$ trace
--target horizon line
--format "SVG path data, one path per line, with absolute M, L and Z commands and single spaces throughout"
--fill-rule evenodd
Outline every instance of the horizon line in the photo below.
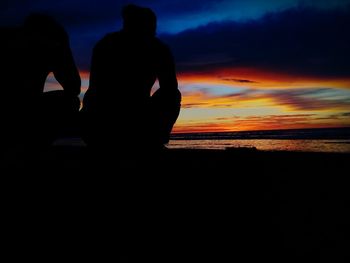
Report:
M 193 134 L 203 134 L 222 133 L 237 133 L 252 132 L 256 132 L 265 131 L 263 132 L 272 131 L 284 131 L 303 130 L 313 130 L 332 129 L 350 129 L 350 126 L 341 126 L 337 127 L 325 127 L 319 128 L 321 127 L 313 128 L 294 128 L 276 129 L 272 129 L 250 130 L 246 130 L 242 131 L 242 130 L 237 131 L 231 130 L 233 131 L 215 131 L 191 132 L 172 132 L 171 135 Z

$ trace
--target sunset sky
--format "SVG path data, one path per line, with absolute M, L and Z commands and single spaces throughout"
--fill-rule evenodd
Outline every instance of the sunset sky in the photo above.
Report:
M 73 0 L 50 1 L 46 0 L 28 1 L 13 0 L 0 2 L 0 23 L 4 26 L 19 26 L 30 12 L 41 12 L 51 15 L 64 25 L 68 32 L 73 53 L 81 74 L 83 89 L 82 98 L 88 85 L 89 69 L 92 49 L 95 43 L 107 33 L 121 29 L 120 11 L 123 5 L 129 3 L 139 4 L 153 9 L 158 17 L 158 37 L 170 46 L 175 57 L 180 90 L 183 95 L 182 107 L 179 118 L 174 128 L 175 132 L 233 131 L 325 127 L 350 127 L 350 0 L 206 0 L 177 0 L 93 1 Z M 60 89 L 57 83 L 51 75 L 46 82 L 46 89 Z

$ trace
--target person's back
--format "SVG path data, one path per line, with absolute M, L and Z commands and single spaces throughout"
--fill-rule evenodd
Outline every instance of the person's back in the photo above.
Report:
M 123 30 L 109 34 L 97 43 L 94 49 L 91 67 L 89 89 L 84 97 L 83 112 L 88 116 L 87 126 L 91 126 L 87 130 L 88 135 L 87 141 L 99 144 L 123 144 L 131 146 L 160 145 L 166 143 L 170 132 L 179 112 L 181 95 L 178 89 L 174 63 L 172 55 L 168 47 L 155 37 L 156 17 L 150 9 L 133 6 L 127 6 L 123 11 L 124 25 Z M 158 130 L 165 126 L 158 123 L 160 119 L 154 116 L 161 115 L 161 111 L 171 113 L 161 121 L 167 123 L 167 131 L 162 139 Z M 155 96 L 151 98 L 151 89 L 158 78 L 160 87 Z M 161 103 L 164 109 L 159 108 Z
M 7 35 L 1 46 L 1 52 L 5 54 L 4 59 L 1 63 L 1 91 L 3 103 L 1 105 L 1 115 L 6 121 L 2 132 L 7 136 L 11 137 L 10 144 L 12 140 L 18 142 L 39 144 L 46 139 L 53 140 L 63 119 L 67 119 L 72 111 L 78 112 L 79 108 L 80 78 L 70 50 L 68 36 L 64 29 L 51 17 L 40 14 L 33 14 L 28 16 L 21 27 L 1 30 Z M 59 91 L 44 93 L 45 82 L 50 71 L 54 74 L 57 81 L 61 84 L 63 91 Z
M 68 35 L 63 27 L 52 18 L 46 15 L 38 14 L 34 14 L 27 17 L 23 27 L 23 34 L 25 45 L 23 46 L 22 55 L 24 58 L 22 63 L 26 70 L 26 71 L 22 73 L 26 75 L 26 90 L 36 96 L 37 96 L 43 93 L 45 82 L 48 75 L 51 72 L 62 87 L 65 93 L 70 96 L 77 96 L 80 92 L 80 77 L 70 49 Z
M 157 73 L 160 67 L 159 65 L 161 60 L 160 56 L 161 50 L 165 53 L 166 49 L 158 39 L 151 39 L 138 38 L 123 32 L 117 32 L 108 35 L 97 44 L 94 50 L 94 59 L 100 63 L 92 68 L 91 87 L 98 86 L 99 98 L 105 102 L 111 102 L 100 105 L 111 110 L 118 108 L 123 108 L 128 105 L 133 107 L 128 107 L 130 111 L 135 107 L 141 107 L 140 103 L 146 103 L 150 98 L 150 92 L 157 77 Z

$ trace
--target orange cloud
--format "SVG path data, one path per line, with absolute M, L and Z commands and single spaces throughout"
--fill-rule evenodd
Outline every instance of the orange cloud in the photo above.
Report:
M 173 133 L 209 132 L 239 131 L 260 130 L 289 129 L 318 128 L 345 127 L 350 127 L 350 121 L 347 114 L 340 114 L 324 116 L 313 114 L 291 114 L 289 115 L 277 115 L 255 116 L 242 117 L 222 118 L 216 120 L 218 121 L 208 123 L 204 122 L 192 123 L 178 123 L 174 128 Z

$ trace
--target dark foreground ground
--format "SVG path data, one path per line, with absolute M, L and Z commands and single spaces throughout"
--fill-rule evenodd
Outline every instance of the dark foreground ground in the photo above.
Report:
M 114 152 L 91 152 L 84 147 L 56 146 L 41 152 L 9 162 L 6 176 L 2 177 L 3 185 L 10 193 L 5 200 L 10 208 L 9 220 L 15 223 L 22 231 L 46 228 L 44 238 L 55 237 L 64 239 L 64 247 L 60 251 L 73 251 L 78 253 L 78 259 L 96 256 L 96 248 L 101 242 L 106 250 L 112 249 L 115 260 L 121 255 L 129 255 L 123 262 L 298 262 L 346 262 L 349 245 L 346 231 L 350 221 L 349 214 L 349 154 L 281 152 L 264 152 L 247 149 L 234 149 L 222 151 L 204 150 L 169 150 L 161 153 L 143 154 L 131 150 L 130 154 Z M 34 228 L 29 218 L 40 223 L 38 228 Z M 98 253 L 97 258 L 101 259 L 106 253 Z M 86 250 L 76 249 L 83 243 Z

